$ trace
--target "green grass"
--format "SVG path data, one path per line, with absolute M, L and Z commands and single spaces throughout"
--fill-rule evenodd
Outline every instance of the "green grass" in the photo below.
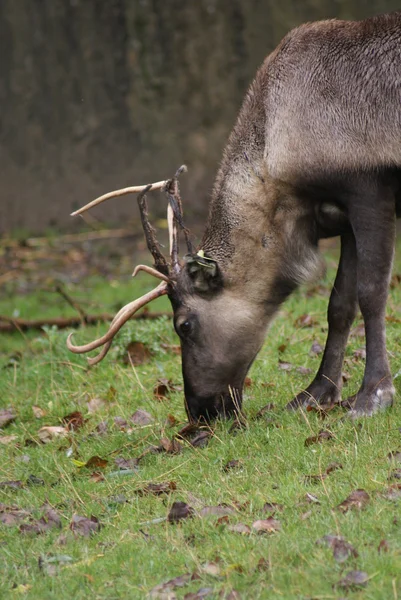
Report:
M 137 473 L 116 476 L 115 457 L 138 457 L 144 449 L 175 433 L 186 420 L 182 394 L 177 391 L 162 403 L 153 398 L 152 388 L 159 377 L 181 382 L 180 358 L 164 347 L 179 343 L 168 320 L 129 323 L 104 362 L 88 371 L 85 358 L 70 354 L 64 345 L 68 332 L 49 329 L 42 333 L 3 335 L 0 347 L 0 407 L 13 406 L 18 418 L 0 434 L 18 436 L 12 443 L 0 446 L 0 481 L 19 480 L 25 483 L 21 489 L 0 488 L 0 503 L 32 511 L 32 520 L 41 516 L 44 502 L 54 507 L 61 516 L 62 527 L 37 535 L 0 524 L 0 598 L 96 598 L 100 599 L 145 598 L 154 586 L 185 573 L 199 572 L 199 578 L 173 591 L 178 599 L 205 586 L 213 590 L 208 597 L 218 599 L 221 591 L 237 590 L 241 598 L 272 599 L 350 598 L 383 600 L 401 598 L 401 502 L 386 499 L 390 473 L 398 466 L 388 460 L 388 453 L 401 448 L 401 409 L 398 402 L 389 412 L 355 422 L 342 419 L 344 413 L 332 412 L 323 422 L 315 412 L 287 413 L 282 407 L 313 377 L 278 369 L 278 358 L 316 371 L 320 358 L 308 355 L 313 340 L 325 343 L 327 295 L 318 293 L 310 297 L 301 289 L 284 305 L 250 374 L 253 383 L 247 390 L 244 404 L 248 426 L 234 434 L 229 432 L 232 423 L 217 423 L 207 448 L 199 449 L 185 444 L 181 454 L 149 454 L 141 460 Z M 66 286 L 70 294 L 94 310 L 113 310 L 147 289 L 148 278 L 111 284 L 93 276 L 84 285 Z M 41 291 L 15 296 L 11 290 L 0 299 L 0 313 L 11 313 L 10 306 L 26 318 L 73 313 L 56 295 Z M 223 503 L 244 505 L 224 523 L 217 523 L 217 517 L 187 519 L 178 524 L 151 521 L 166 517 L 173 502 L 182 500 L 195 508 Z M 277 514 L 282 530 L 270 535 L 242 535 L 229 530 L 229 525 L 267 518 L 262 506 L 269 501 L 285 505 Z M 80 410 L 87 420 L 83 427 L 65 438 L 41 445 L 37 432 L 44 425 L 60 425 L 63 415 Z M 352 362 L 353 351 L 362 346 L 363 338 L 353 337 L 348 345 L 345 369 L 351 376 L 344 389 L 344 396 L 356 391 L 363 375 L 364 361 Z M 358 556 L 337 564 L 331 549 L 315 542 L 329 533 L 343 536 L 358 550 Z M 154 353 L 151 361 L 133 368 L 121 359 L 130 339 L 145 341 Z M 401 326 L 394 318 L 388 321 L 388 345 L 393 374 L 400 371 Z M 74 514 L 99 518 L 101 530 L 90 537 L 75 537 L 68 527 Z M 148 410 L 155 420 L 149 425 L 121 431 L 112 423 L 115 416 L 128 419 L 138 407 Z M 334 508 L 358 487 L 367 491 L 371 499 L 365 509 L 344 514 Z M 335 585 L 352 569 L 366 571 L 370 578 L 364 589 L 342 590 Z M 103 481 L 95 482 L 90 479 L 93 469 L 79 468 L 73 460 L 86 461 L 96 455 L 108 460 Z M 148 482 L 174 481 L 177 489 L 165 496 L 140 495 L 136 492 Z M 400 318 L 401 291 L 399 286 L 391 291 L 387 315 Z M 344 467 L 333 472 L 323 481 L 308 483 L 304 475 L 321 473 L 335 460 Z M 333 439 L 305 447 L 305 439 L 323 428 L 333 431 Z M 104 332 L 106 325 L 76 330 L 75 341 L 88 340 Z M 39 558 L 59 560 L 55 576 L 39 567 Z M 294 321 L 307 312 L 317 323 L 312 327 L 296 328 Z M 103 409 L 89 415 L 86 403 L 95 397 L 104 399 Z M 271 401 L 275 406 L 265 419 L 254 419 L 259 409 Z M 216 577 L 204 572 L 206 562 L 218 562 L 220 572 Z M 230 459 L 240 460 L 240 467 L 226 472 L 223 467 Z M 45 485 L 27 485 L 30 474 L 42 479 Z M 39 406 L 47 413 L 40 419 L 35 418 L 31 407 Z M 100 436 L 95 427 L 107 419 L 108 431 Z M 166 418 L 170 413 L 178 420 L 173 428 L 166 427 Z M 306 493 L 315 495 L 321 504 L 306 503 Z M 378 552 L 380 540 L 387 540 L 388 552 Z M 334 275 L 331 258 L 326 287 Z M 261 558 L 269 560 L 269 567 L 257 568 Z M 162 299 L 157 310 L 169 308 Z M 394 380 L 399 393 L 401 377 Z

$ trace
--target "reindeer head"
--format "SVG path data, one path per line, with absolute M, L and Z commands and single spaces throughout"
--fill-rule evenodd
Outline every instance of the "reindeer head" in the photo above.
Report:
M 87 359 L 92 366 L 99 362 L 106 356 L 114 337 L 125 322 L 131 318 L 135 312 L 157 297 L 168 294 L 174 313 L 174 327 L 181 340 L 183 374 L 185 393 L 185 404 L 188 416 L 191 420 L 210 419 L 220 415 L 229 415 L 240 411 L 242 399 L 242 389 L 247 372 L 263 342 L 266 327 L 265 308 L 245 299 L 243 291 L 226 282 L 217 262 L 200 251 L 194 253 L 187 229 L 184 225 L 181 199 L 178 188 L 178 176 L 186 168 L 182 166 L 171 180 L 134 188 L 127 188 L 102 196 L 74 213 L 78 214 L 111 197 L 133 192 L 139 192 L 138 201 L 142 223 L 148 247 L 154 259 L 154 268 L 143 265 L 136 266 L 134 276 L 140 271 L 144 271 L 162 281 L 154 290 L 125 306 L 116 314 L 107 333 L 93 342 L 80 346 L 73 345 L 70 334 L 66 344 L 73 353 L 84 353 L 103 346 L 101 352 L 94 358 Z M 165 259 L 155 236 L 155 231 L 149 223 L 146 196 L 148 190 L 164 188 L 168 199 L 168 220 L 170 244 L 170 263 Z M 187 247 L 187 254 L 181 263 L 178 258 L 178 230 L 183 233 Z

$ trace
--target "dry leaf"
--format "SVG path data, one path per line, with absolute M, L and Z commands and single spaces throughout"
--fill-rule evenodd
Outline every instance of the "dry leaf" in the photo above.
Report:
M 223 466 L 223 471 L 227 472 L 233 469 L 237 469 L 241 467 L 242 465 L 241 461 L 240 460 L 232 459 Z
M 147 362 L 152 358 L 152 354 L 149 348 L 141 342 L 133 341 L 128 344 L 123 360 L 125 364 L 132 364 L 135 366 L 137 366 Z
M 344 501 L 337 506 L 337 509 L 344 513 L 351 509 L 355 509 L 360 510 L 365 507 L 370 500 L 370 497 L 367 492 L 362 489 L 357 489 L 352 492 Z
M 272 514 L 275 514 L 275 512 L 280 511 L 280 512 L 284 510 L 284 505 L 278 503 L 272 502 L 266 502 L 262 508 L 263 512 L 268 512 Z
M 333 557 L 337 562 L 342 563 L 346 561 L 349 557 L 357 558 L 358 554 L 357 550 L 348 542 L 344 538 L 340 536 L 330 535 L 325 535 L 324 537 L 319 539 L 316 543 L 326 545 L 333 549 Z
M 349 571 L 345 576 L 345 577 L 338 582 L 337 586 L 346 589 L 351 589 L 355 587 L 365 586 L 369 579 L 368 573 L 361 571 L 354 571 Z
M 273 533 L 281 530 L 281 525 L 279 521 L 272 517 L 267 518 L 269 519 L 259 520 L 255 521 L 252 525 L 252 528 L 259 533 Z
M 179 502 L 174 502 L 168 514 L 167 520 L 171 523 L 175 523 L 184 519 L 188 518 L 192 518 L 194 515 L 194 509 L 190 506 L 184 502 L 178 501 Z
M 160 401 L 164 400 L 173 392 L 179 391 L 179 392 L 183 391 L 183 387 L 174 383 L 170 380 L 163 378 L 158 380 L 154 387 L 153 393 L 155 398 Z
M 312 318 L 311 315 L 307 314 L 303 314 L 295 320 L 294 325 L 297 327 L 312 327 L 316 325 L 317 323 L 316 319 Z
M 77 430 L 82 427 L 86 422 L 81 412 L 79 411 L 73 411 L 67 415 L 62 418 L 62 422 L 65 424 L 66 428 L 70 431 Z
M 117 417 L 114 417 L 114 423 L 119 429 L 123 430 L 127 428 L 128 426 L 128 425 L 127 421 L 123 418 L 119 416 L 115 416 Z
M 161 495 L 170 493 L 176 490 L 177 487 L 175 482 L 171 481 L 170 482 L 150 483 L 147 484 L 143 487 L 136 490 L 135 491 L 137 494 L 142 495 L 150 494 L 155 495 Z
M 190 443 L 193 447 L 202 448 L 206 447 L 208 444 L 211 436 L 211 432 L 209 431 L 200 431 L 197 435 L 189 440 Z
M 90 414 L 96 413 L 97 412 L 103 409 L 106 404 L 105 401 L 100 398 L 96 397 L 91 399 L 91 400 L 87 402 L 87 409 Z
M 233 532 L 242 534 L 243 535 L 248 535 L 252 532 L 249 526 L 245 524 L 241 523 L 237 523 L 237 524 L 230 525 L 228 526 L 228 530 Z
M 23 482 L 20 480 L 14 480 L 12 481 L 4 481 L 0 482 L 0 488 L 9 488 L 17 490 L 23 487 Z
M 4 428 L 6 427 L 12 422 L 16 419 L 16 412 L 11 408 L 0 409 L 0 428 Z
M 95 483 L 98 483 L 102 481 L 105 481 L 105 477 L 104 476 L 101 472 L 97 472 L 95 471 L 91 474 L 90 479 L 91 481 Z
M 305 446 L 307 447 L 313 444 L 332 439 L 333 435 L 330 431 L 326 430 L 321 430 L 316 436 L 312 436 L 308 437 L 305 441 Z
M 206 506 L 202 508 L 199 512 L 199 516 L 204 517 L 212 516 L 216 516 L 220 517 L 234 514 L 237 512 L 234 507 L 222 504 L 215 506 Z
M 97 518 L 93 516 L 89 518 L 84 517 L 74 514 L 70 524 L 70 528 L 75 535 L 79 535 L 84 537 L 88 537 L 92 534 L 97 533 L 100 529 L 100 524 Z
M 34 405 L 33 407 L 32 405 L 32 410 L 35 417 L 35 418 L 39 419 L 43 418 L 46 414 L 46 411 L 40 407 L 36 405 Z
M 169 454 L 178 454 L 180 453 L 182 449 L 182 445 L 181 444 L 178 440 L 174 439 L 170 440 L 167 438 L 161 438 L 160 443 L 159 450 L 164 451 Z
M 87 468 L 99 468 L 103 469 L 104 468 L 108 465 L 108 460 L 102 458 L 98 456 L 93 456 L 86 462 L 84 466 Z
M 42 443 L 47 443 L 51 441 L 56 438 L 62 437 L 66 437 L 68 435 L 68 431 L 66 427 L 56 426 L 44 426 L 38 431 L 38 436 Z
M 150 413 L 143 409 L 139 409 L 135 411 L 135 412 L 130 418 L 130 419 L 133 423 L 137 425 L 144 426 L 148 425 L 154 421 L 153 417 Z
M 13 435 L 4 436 L 0 436 L 0 444 L 5 445 L 7 445 L 17 440 L 18 438 L 18 436 L 13 434 Z
M 131 458 L 127 459 L 123 457 L 116 457 L 114 461 L 117 467 L 121 470 L 137 470 L 138 468 L 138 459 L 136 458 Z
M 218 577 L 221 573 L 221 567 L 215 562 L 208 562 L 201 566 L 201 568 L 203 573 L 207 575 L 212 575 L 210 576 Z
M 311 356 L 315 356 L 319 355 L 323 352 L 323 348 L 320 344 L 320 343 L 315 340 L 312 344 L 312 345 L 309 351 L 309 355 Z

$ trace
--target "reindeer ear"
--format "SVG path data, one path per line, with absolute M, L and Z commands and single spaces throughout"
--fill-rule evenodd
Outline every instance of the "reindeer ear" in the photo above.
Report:
M 218 291 L 223 286 L 223 280 L 220 270 L 216 261 L 204 255 L 204 253 L 201 249 L 197 254 L 189 254 L 184 257 L 187 272 L 194 285 L 195 290 L 201 293 L 205 293 Z

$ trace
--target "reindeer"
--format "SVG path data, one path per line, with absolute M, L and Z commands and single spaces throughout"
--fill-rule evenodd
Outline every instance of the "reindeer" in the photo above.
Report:
M 318 248 L 319 239 L 341 236 L 341 256 L 328 308 L 328 335 L 321 364 L 313 381 L 287 405 L 292 409 L 312 404 L 323 405 L 341 402 L 341 373 L 346 343 L 359 304 L 364 321 L 366 336 L 366 363 L 362 386 L 348 401 L 352 417 L 370 415 L 391 405 L 395 394 L 386 351 L 385 310 L 395 244 L 395 217 L 401 215 L 401 11 L 356 22 L 331 20 L 302 25 L 289 33 L 265 60 L 250 87 L 226 147 L 213 190 L 206 229 L 200 246 L 195 252 L 183 222 L 177 178 L 109 193 L 73 214 L 77 214 L 112 196 L 140 191 L 139 202 L 147 242 L 154 259 L 154 268 L 139 265 L 134 273 L 142 270 L 162 280 L 155 290 L 123 308 L 114 319 L 108 333 L 89 345 L 73 346 L 70 335 L 67 346 L 74 352 L 84 352 L 104 346 L 97 358 L 88 360 L 92 365 L 105 357 L 114 335 L 136 310 L 160 295 L 168 294 L 174 313 L 174 327 L 181 340 L 186 409 L 191 420 L 232 414 L 241 408 L 243 382 L 263 343 L 269 325 L 282 302 L 301 284 L 314 280 L 323 270 Z M 147 217 L 146 192 L 163 187 L 167 192 L 171 258 L 170 265 L 163 256 Z M 178 258 L 178 231 L 184 231 L 188 252 L 181 263 Z

